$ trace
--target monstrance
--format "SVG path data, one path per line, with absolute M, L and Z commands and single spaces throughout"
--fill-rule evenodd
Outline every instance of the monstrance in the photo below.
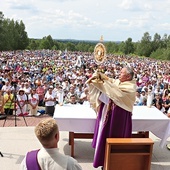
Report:
M 103 63 L 106 58 L 106 49 L 103 43 L 102 44 L 103 38 L 103 36 L 101 36 L 100 41 L 101 42 L 97 43 L 94 49 L 94 58 L 97 65 L 99 65 Z
M 103 43 L 102 44 L 103 38 L 103 36 L 101 36 L 100 41 L 101 42 L 97 43 L 94 49 L 94 59 L 96 63 L 98 66 L 102 64 L 106 59 L 106 49 Z M 101 82 L 101 78 L 99 77 L 98 82 Z M 96 71 L 99 72 L 98 68 Z M 100 74 L 98 75 L 100 76 Z

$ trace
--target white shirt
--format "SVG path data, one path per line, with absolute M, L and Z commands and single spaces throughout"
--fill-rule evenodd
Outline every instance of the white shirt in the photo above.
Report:
M 24 88 L 25 93 L 28 94 L 30 93 L 31 89 L 29 86 L 28 88 Z
M 36 104 L 38 103 L 39 99 L 39 98 L 38 94 L 33 94 L 33 97 L 30 93 L 28 96 L 28 100 L 30 100 L 31 104 L 35 105 Z
M 57 100 L 59 103 L 63 103 L 64 98 L 64 94 L 63 90 L 61 90 L 57 92 L 56 95 Z
M 58 148 L 53 148 L 49 149 L 41 148 L 38 153 L 38 162 L 40 166 L 41 170 L 82 170 L 81 166 L 78 164 L 77 160 L 71 157 L 60 153 Z M 26 157 L 25 157 L 21 164 L 20 169 L 21 170 L 27 170 L 26 163 Z
M 4 91 L 4 95 L 5 94 L 7 90 L 14 90 L 14 88 L 10 85 L 6 86 L 8 85 L 3 85 L 1 90 Z
M 55 94 L 54 93 L 50 94 L 49 94 L 48 90 L 45 95 L 45 98 L 50 99 L 54 99 L 55 98 Z M 54 106 L 55 104 L 55 102 L 53 101 L 46 101 L 45 104 L 45 106 Z
M 19 101 L 20 106 L 23 106 L 24 102 L 28 99 L 27 98 L 25 94 L 21 95 L 18 94 L 17 97 L 18 103 Z

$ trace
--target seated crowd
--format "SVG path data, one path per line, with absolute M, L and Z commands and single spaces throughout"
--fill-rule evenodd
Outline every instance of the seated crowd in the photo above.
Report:
M 92 75 L 96 69 L 107 75 L 108 77 L 117 78 L 123 65 L 127 65 L 133 67 L 137 86 L 136 99 L 135 105 L 152 105 L 160 109 L 163 113 L 168 114 L 170 105 L 170 63 L 165 61 L 158 61 L 148 58 L 143 59 L 137 56 L 135 57 L 120 55 L 107 55 L 107 60 L 100 65 L 96 64 L 92 53 L 74 52 L 61 53 L 61 52 L 53 50 L 40 50 L 30 51 L 8 51 L 0 52 L 0 92 L 0 112 L 11 115 L 16 111 L 16 115 L 26 115 L 37 116 L 38 106 L 45 106 L 45 112 L 52 116 L 54 111 L 55 104 L 59 104 L 61 105 L 67 103 L 78 104 L 88 104 L 88 88 L 85 83 Z
M 53 116 L 54 110 L 54 106 L 57 104 L 61 104 L 59 105 L 71 103 L 72 104 L 82 104 L 87 101 L 88 89 L 86 88 L 82 88 L 71 85 L 68 91 L 64 90 L 62 86 L 57 83 L 53 83 L 49 82 L 44 84 L 39 84 L 32 87 L 32 86 L 29 82 L 21 83 L 22 84 L 18 83 L 15 87 L 10 84 L 12 83 L 6 82 L 2 87 L 0 91 L 0 97 L 1 95 L 0 101 L 1 105 L 0 110 L 1 113 L 4 113 L 8 115 L 13 115 L 15 110 L 17 116 L 27 115 L 32 116 L 39 116 L 38 110 L 38 106 L 42 106 L 45 107 L 45 113 L 47 113 L 51 116 Z
M 161 89 L 160 83 L 159 85 L 151 86 L 150 84 L 149 86 L 144 88 L 145 89 L 137 89 L 136 94 L 136 98 L 135 105 L 138 106 L 147 106 L 149 107 L 154 106 L 158 109 L 165 114 L 167 114 L 169 117 L 170 111 L 170 92 L 168 88 L 167 84 L 164 84 Z M 150 99 L 150 103 L 149 101 Z

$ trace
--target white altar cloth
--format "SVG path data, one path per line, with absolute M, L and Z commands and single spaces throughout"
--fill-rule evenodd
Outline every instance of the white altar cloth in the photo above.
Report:
M 84 133 L 93 133 L 96 119 L 96 114 L 94 110 L 88 106 L 67 104 L 62 106 L 56 105 L 55 108 L 55 112 L 53 118 L 57 121 L 59 128 L 60 131 L 65 131 Z M 135 131 L 150 131 L 155 135 L 161 139 L 162 139 L 160 145 L 162 147 L 164 146 L 168 137 L 170 137 L 170 119 L 155 107 L 148 108 L 147 106 L 134 106 L 133 110 L 132 121 L 132 130 Z

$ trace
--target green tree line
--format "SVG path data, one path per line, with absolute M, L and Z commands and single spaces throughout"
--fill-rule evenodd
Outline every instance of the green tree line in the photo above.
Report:
M 21 20 L 20 22 L 16 21 L 6 18 L 4 18 L 4 16 L 2 12 L 0 12 L 0 49 L 1 51 L 8 50 L 24 50 L 29 44 L 29 40 L 27 34 L 27 32 L 25 30 L 25 26 L 23 22 Z
M 45 36 L 41 39 L 36 39 L 28 38 L 27 32 L 25 30 L 25 25 L 21 20 L 20 22 L 5 18 L 2 12 L 0 12 L 0 50 L 25 50 L 23 49 L 34 50 L 46 49 L 57 50 L 63 50 L 67 49 L 69 51 L 93 52 L 95 46 L 97 42 L 95 41 L 90 41 L 70 40 L 61 40 L 53 39 L 51 35 Z M 137 42 L 133 42 L 132 38 L 129 37 L 126 41 L 118 42 L 109 41 L 103 42 L 106 47 L 107 53 L 112 54 L 117 54 L 136 55 L 145 57 L 149 57 L 157 59 L 166 60 L 170 60 L 170 35 L 165 34 L 161 37 L 158 33 L 155 33 L 153 37 L 148 33 L 150 32 L 145 32 L 141 39 Z

